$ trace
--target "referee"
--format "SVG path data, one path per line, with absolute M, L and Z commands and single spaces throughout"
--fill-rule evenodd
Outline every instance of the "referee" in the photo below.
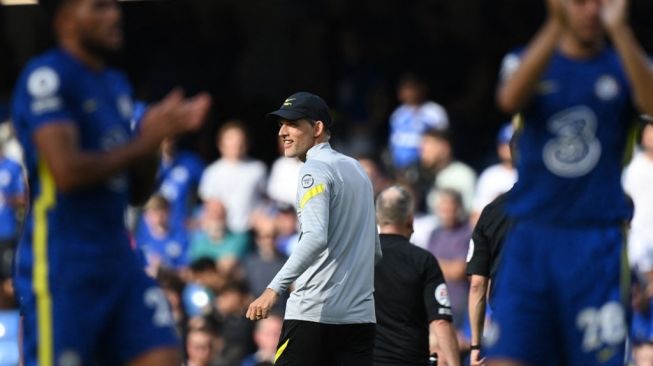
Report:
M 375 269 L 375 297 L 377 320 L 377 328 L 374 352 L 374 364 L 386 366 L 413 365 L 426 365 L 429 355 L 429 332 L 436 336 L 439 356 L 450 366 L 460 365 L 460 360 L 457 339 L 452 324 L 452 314 L 444 277 L 436 259 L 431 253 L 410 243 L 409 239 L 413 231 L 413 198 L 407 190 L 400 186 L 393 186 L 379 193 L 376 205 L 377 222 L 381 231 L 380 240 L 384 256 Z
M 374 266 L 381 256 L 379 239 L 375 222 L 373 190 L 371 182 L 358 162 L 333 150 L 328 143 L 332 121 L 327 104 L 318 96 L 305 92 L 299 92 L 288 97 L 277 111 L 270 113 L 267 117 L 278 122 L 285 156 L 298 158 L 305 163 L 301 168 L 297 196 L 297 206 L 301 229 L 299 241 L 290 257 L 260 297 L 251 304 L 246 315 L 251 320 L 265 318 L 281 293 L 285 292 L 294 281 L 294 290 L 288 298 L 282 333 L 275 359 L 275 365 L 345 365 L 360 366 L 371 365 L 375 331 L 374 286 Z
M 512 223 L 505 211 L 505 201 L 508 193 L 504 193 L 496 198 L 484 208 L 474 229 L 470 243 L 467 260 L 467 274 L 470 278 L 470 286 L 468 302 L 469 317 L 471 326 L 471 343 L 470 366 L 481 366 L 485 364 L 480 354 L 487 301 L 488 285 L 491 279 L 495 279 L 502 246 L 507 232 L 510 228 Z M 493 284 L 491 284 L 490 295 L 492 294 Z

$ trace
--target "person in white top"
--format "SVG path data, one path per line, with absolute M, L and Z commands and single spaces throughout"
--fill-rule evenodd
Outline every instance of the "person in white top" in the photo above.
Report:
M 445 130 L 449 125 L 449 120 L 445 109 L 440 105 L 434 102 L 426 100 L 427 86 L 424 82 L 413 75 L 406 75 L 399 81 L 398 98 L 402 104 L 394 110 L 390 118 L 390 139 L 389 144 L 394 166 L 399 172 L 418 162 L 421 139 L 425 131 L 432 129 Z
M 435 171 L 435 179 L 427 198 L 427 202 L 431 212 L 433 212 L 433 204 L 435 196 L 438 190 L 445 189 L 453 189 L 461 194 L 465 211 L 470 212 L 472 204 L 476 182 L 476 174 L 474 170 L 466 164 L 455 159 L 453 155 L 452 137 L 448 131 L 432 130 L 427 130 L 422 139 L 421 150 L 420 154 L 421 164 L 424 169 L 429 169 Z
M 247 139 L 246 130 L 243 123 L 239 121 L 229 121 L 220 128 L 217 135 L 217 144 L 221 157 L 206 168 L 202 176 L 199 187 L 199 195 L 202 200 L 216 199 L 223 202 L 229 214 L 227 221 L 228 228 L 234 232 L 244 232 L 250 228 L 250 215 L 261 200 L 264 194 L 266 185 L 266 168 L 263 162 L 256 160 L 247 157 Z
M 641 273 L 651 272 L 651 279 L 653 279 L 653 190 L 651 186 L 653 179 L 653 122 L 649 122 L 642 128 L 641 141 L 641 151 L 637 152 L 633 159 L 624 171 L 623 182 L 625 192 L 632 198 L 635 208 L 628 240 L 628 255 L 631 266 Z
M 299 178 L 299 172 L 303 164 L 300 160 L 294 157 L 287 157 L 283 155 L 283 146 L 281 140 L 279 140 L 279 149 L 281 156 L 275 160 L 272 165 L 267 187 L 267 194 L 269 198 L 279 203 L 295 206 L 296 191 L 296 183 Z
M 475 224 L 483 208 L 501 194 L 507 192 L 514 184 L 517 180 L 517 172 L 513 165 L 510 144 L 514 131 L 513 125 L 509 122 L 502 126 L 497 135 L 497 154 L 499 158 L 499 163 L 487 167 L 480 175 L 477 184 L 473 202 L 472 213 L 470 217 L 471 224 Z

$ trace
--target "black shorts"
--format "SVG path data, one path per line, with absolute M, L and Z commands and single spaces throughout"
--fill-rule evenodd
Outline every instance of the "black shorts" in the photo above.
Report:
M 295 320 L 284 320 L 282 331 L 275 358 L 275 365 L 282 365 L 303 366 L 307 365 L 324 366 L 372 366 L 372 358 L 375 334 L 375 323 L 337 325 Z

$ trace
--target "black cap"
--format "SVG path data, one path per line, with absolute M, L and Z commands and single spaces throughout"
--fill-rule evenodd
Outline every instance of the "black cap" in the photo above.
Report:
M 265 119 L 277 121 L 281 119 L 292 121 L 305 118 L 322 121 L 326 127 L 331 127 L 333 122 L 326 102 L 320 97 L 314 94 L 307 92 L 297 92 L 286 99 L 279 110 L 267 114 Z

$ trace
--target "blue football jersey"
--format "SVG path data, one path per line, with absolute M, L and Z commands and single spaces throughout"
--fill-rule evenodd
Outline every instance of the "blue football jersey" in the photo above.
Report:
M 137 248 L 142 251 L 145 256 L 145 261 L 147 265 L 157 262 L 164 266 L 171 268 L 179 268 L 189 264 L 188 257 L 188 239 L 186 231 L 179 228 L 171 227 L 169 232 L 161 238 L 154 235 L 145 221 L 141 218 L 135 236 Z
M 199 157 L 192 153 L 181 151 L 176 153 L 173 161 L 167 165 L 162 162 L 159 169 L 159 192 L 170 202 L 170 222 L 171 226 L 185 229 L 185 222 L 192 216 L 193 208 L 193 204 L 192 200 L 199 184 L 204 168 L 204 163 Z
M 25 186 L 22 174 L 22 168 L 17 162 L 5 157 L 0 157 L 0 239 L 8 239 L 15 238 L 17 234 L 17 221 L 15 208 L 9 204 L 9 200 L 14 197 L 23 195 L 25 192 Z
M 131 139 L 130 122 L 132 114 L 132 90 L 124 75 L 112 69 L 92 70 L 61 49 L 54 49 L 32 60 L 20 76 L 14 95 L 12 113 L 16 131 L 24 150 L 30 188 L 30 207 L 23 240 L 29 246 L 33 241 L 34 232 L 44 233 L 49 242 L 55 241 L 54 245 L 48 244 L 52 251 L 61 252 L 66 248 L 78 253 L 115 255 L 122 252 L 116 248 L 130 249 L 124 222 L 124 213 L 128 203 L 129 187 L 127 174 L 120 173 L 103 182 L 70 192 L 60 192 L 55 186 L 48 168 L 33 143 L 33 136 L 36 130 L 50 123 L 73 123 L 77 129 L 80 149 L 89 152 L 102 152 L 116 148 L 127 143 Z
M 571 59 L 558 52 L 553 55 L 536 88 L 530 105 L 523 113 L 524 124 L 518 139 L 516 163 L 519 179 L 508 198 L 507 211 L 518 219 L 554 223 L 579 224 L 593 224 L 614 223 L 628 218 L 630 213 L 621 184 L 621 172 L 628 132 L 635 115 L 630 88 L 618 56 L 613 49 L 607 48 L 598 55 L 589 59 L 579 60 Z M 519 64 L 519 53 L 513 53 L 504 58 L 504 71 Z

